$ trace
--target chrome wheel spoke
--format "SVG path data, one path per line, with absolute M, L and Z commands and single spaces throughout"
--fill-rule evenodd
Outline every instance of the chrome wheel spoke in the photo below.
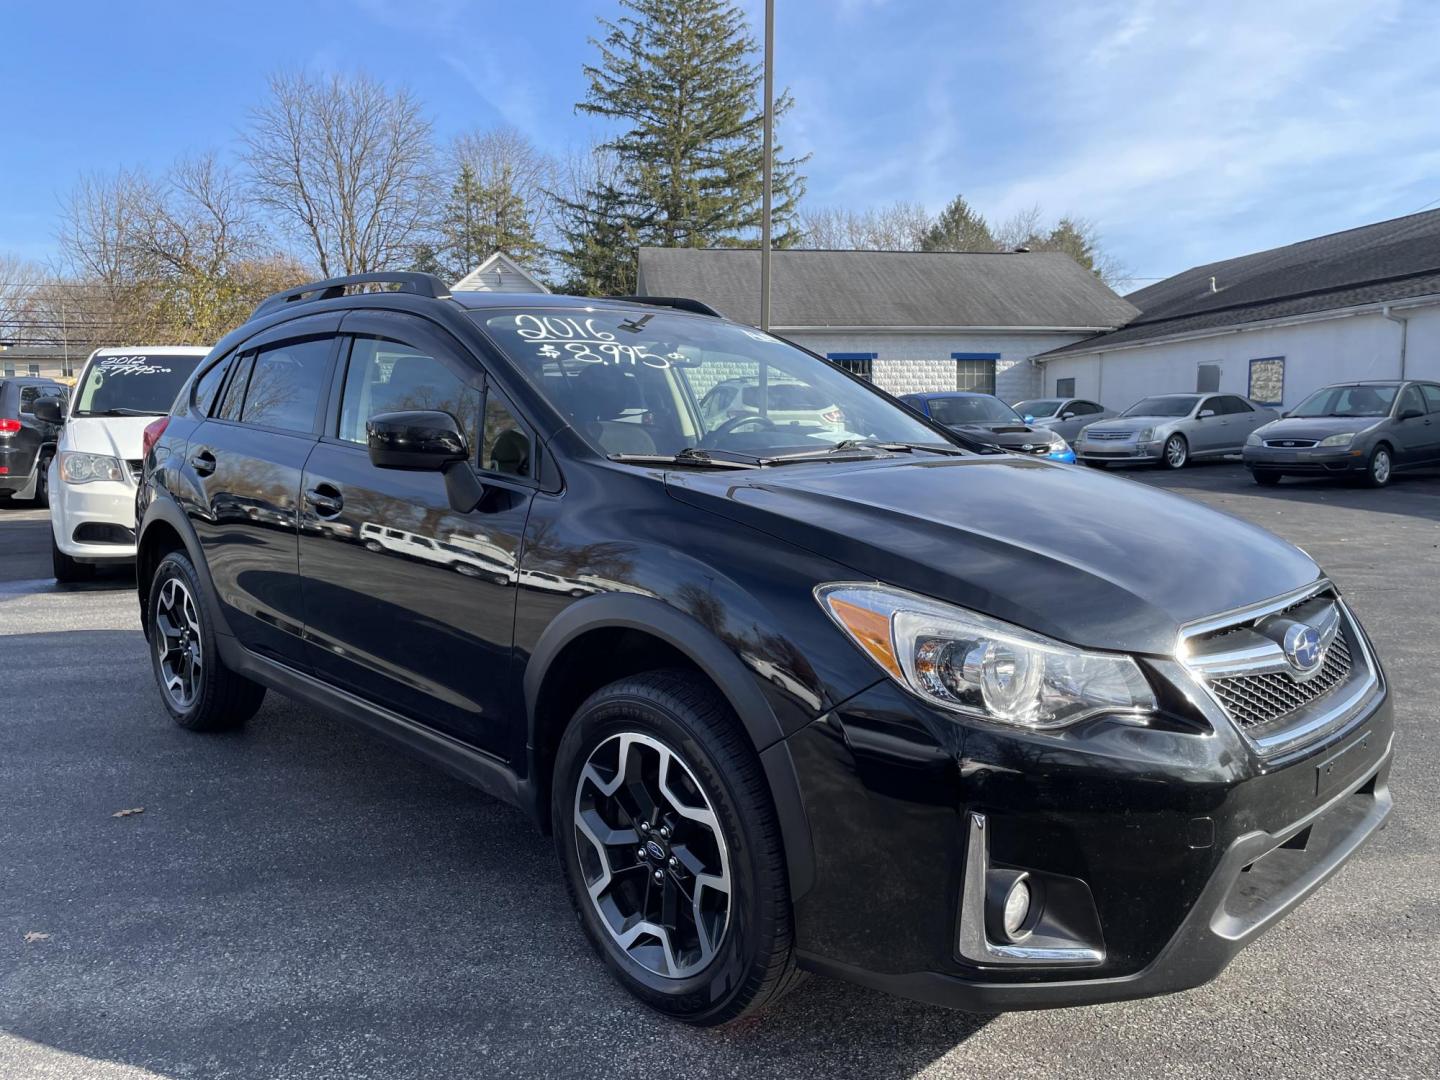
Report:
M 609 737 L 593 750 L 576 784 L 573 818 L 577 857 L 590 902 L 615 944 L 640 966 L 668 978 L 685 978 L 709 964 L 724 936 L 729 920 L 731 895 L 728 850 L 714 808 L 689 767 L 670 747 L 647 735 L 627 732 Z
M 170 578 L 164 582 L 158 595 L 154 619 L 155 647 L 160 669 L 162 687 L 174 706 L 182 710 L 190 707 L 196 698 L 203 661 L 202 632 L 194 599 L 183 583 L 177 578 Z

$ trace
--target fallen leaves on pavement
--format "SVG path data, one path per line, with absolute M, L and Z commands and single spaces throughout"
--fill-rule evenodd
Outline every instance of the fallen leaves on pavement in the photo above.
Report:
M 24 934 L 24 940 L 27 944 L 49 940 L 51 936 L 49 933 L 34 931 Z
M 121 818 L 144 813 L 144 807 L 137 807 L 135 808 L 123 809 L 112 814 L 112 817 Z

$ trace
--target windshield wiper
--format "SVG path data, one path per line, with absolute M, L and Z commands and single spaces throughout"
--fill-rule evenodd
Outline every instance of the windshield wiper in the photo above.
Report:
M 687 447 L 673 455 L 612 453 L 608 455 L 609 460 L 625 463 L 660 465 L 680 465 L 715 468 L 742 469 L 751 469 L 760 467 L 761 463 L 759 459 L 734 456 L 718 457 L 714 452 Z

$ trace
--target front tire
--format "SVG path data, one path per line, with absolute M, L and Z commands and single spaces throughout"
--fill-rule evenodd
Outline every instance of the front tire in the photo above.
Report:
M 1363 479 L 1364 485 L 1371 488 L 1381 488 L 1386 486 L 1390 483 L 1393 473 L 1393 458 L 1389 446 L 1382 444 L 1375 448 L 1370 457 Z
M 95 574 L 95 566 L 74 559 L 59 548 L 52 531 L 52 562 L 53 576 L 58 584 L 72 584 L 91 580 Z
M 1172 470 L 1178 470 L 1184 468 L 1189 460 L 1188 442 L 1183 435 L 1176 434 L 1169 437 L 1164 444 L 1161 461 L 1163 466 Z
M 617 980 L 644 1003 L 676 1019 L 705 1027 L 728 1022 L 770 1004 L 798 982 L 787 872 L 776 814 L 759 760 L 729 705 L 706 680 L 686 671 L 660 671 L 629 677 L 599 690 L 582 705 L 561 740 L 554 769 L 551 806 L 556 844 L 571 898 L 587 936 Z
M 176 723 L 191 731 L 219 731 L 237 728 L 256 713 L 263 700 L 266 689 L 227 668 L 219 654 L 196 571 L 186 555 L 178 551 L 167 554 L 157 566 L 148 596 L 147 628 L 152 664 L 163 703 Z

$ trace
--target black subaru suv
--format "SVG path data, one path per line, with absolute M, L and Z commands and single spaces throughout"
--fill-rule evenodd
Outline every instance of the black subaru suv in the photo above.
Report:
M 376 274 L 313 284 L 270 298 L 201 365 L 169 415 L 149 428 L 139 504 L 139 600 L 163 706 L 186 729 L 232 728 L 254 714 L 267 687 L 352 718 L 527 811 L 553 838 L 582 926 L 617 979 L 651 1006 L 695 1024 L 723 1023 L 774 1000 L 806 969 L 969 1010 L 1068 1006 L 1168 992 L 1201 984 L 1331 875 L 1387 817 L 1393 724 L 1385 677 L 1364 632 L 1331 583 L 1305 553 L 1254 526 L 1142 485 L 1019 456 L 974 453 L 886 395 L 802 349 L 689 301 L 454 293 L 427 275 Z M 726 378 L 757 387 L 753 409 L 706 417 L 699 401 Z M 801 384 L 828 407 L 804 413 L 767 408 L 767 387 Z M 1096 507 L 1092 526 L 1059 525 L 1046 509 L 1062 502 Z

